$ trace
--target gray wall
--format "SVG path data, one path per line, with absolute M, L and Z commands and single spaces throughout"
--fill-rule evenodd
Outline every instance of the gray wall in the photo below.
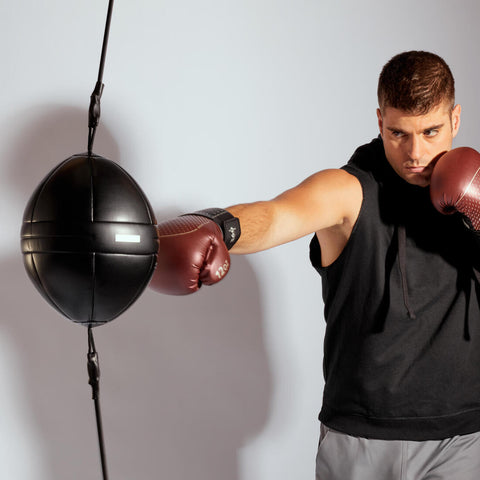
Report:
M 463 106 L 463 124 L 456 144 L 480 148 L 476 114 L 479 110 L 478 20 L 480 8 L 477 0 L 332 1 L 314 0 L 141 0 L 115 3 L 105 74 L 101 121 L 94 151 L 120 163 L 136 178 L 152 202 L 159 220 L 194 209 L 270 198 L 321 168 L 341 166 L 356 147 L 377 135 L 375 84 L 381 67 L 392 55 L 407 49 L 427 49 L 441 54 L 451 66 L 457 79 L 458 100 Z M 323 321 L 319 279 L 309 264 L 307 238 L 263 253 L 234 258 L 231 274 L 220 284 L 188 297 L 172 298 L 147 291 L 125 315 L 95 331 L 102 369 L 102 407 L 111 479 L 279 480 L 313 478 L 318 426 L 316 418 L 321 402 Z M 0 477 L 21 480 L 97 479 L 100 475 L 93 410 L 86 375 L 86 330 L 63 319 L 43 301 L 25 276 L 19 251 L 19 229 L 25 203 L 43 176 L 64 158 L 86 150 L 86 111 L 97 74 L 107 1 L 0 0 L 1 115 L 0 120 L 1 307 L 0 333 Z

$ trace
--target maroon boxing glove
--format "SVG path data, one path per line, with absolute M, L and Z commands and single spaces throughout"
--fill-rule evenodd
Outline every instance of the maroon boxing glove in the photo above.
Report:
M 438 211 L 445 214 L 451 214 L 458 212 L 463 215 L 468 226 L 474 230 L 480 230 L 480 154 L 474 149 L 467 147 L 460 147 L 443 154 L 437 162 L 433 170 L 430 183 L 430 196 L 433 204 Z
M 240 233 L 240 228 L 238 219 L 225 210 L 217 209 L 207 209 L 191 214 L 187 214 L 159 224 L 157 228 L 159 243 L 156 267 L 149 285 L 152 289 L 165 294 L 180 295 L 192 293 L 198 290 L 202 284 L 211 285 L 221 280 L 228 273 L 230 266 L 230 258 L 228 250 L 238 240 Z

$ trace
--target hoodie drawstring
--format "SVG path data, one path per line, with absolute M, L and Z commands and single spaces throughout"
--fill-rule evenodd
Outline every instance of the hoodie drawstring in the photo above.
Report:
M 400 271 L 404 304 L 407 311 L 408 315 L 411 319 L 415 319 L 416 317 L 414 310 L 411 308 L 408 290 L 408 285 L 406 271 L 406 233 L 405 226 L 402 224 L 397 226 L 398 253 L 399 267 Z

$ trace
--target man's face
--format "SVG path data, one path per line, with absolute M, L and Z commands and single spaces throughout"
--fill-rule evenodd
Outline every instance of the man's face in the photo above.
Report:
M 423 187 L 429 185 L 431 175 L 435 162 L 441 154 L 451 149 L 453 139 L 457 134 L 460 124 L 461 107 L 457 104 L 452 111 L 450 107 L 446 102 L 434 108 L 424 115 L 416 115 L 391 107 L 386 107 L 382 112 L 378 109 L 377 114 L 380 131 L 383 141 L 387 159 L 392 167 L 400 177 L 411 184 Z

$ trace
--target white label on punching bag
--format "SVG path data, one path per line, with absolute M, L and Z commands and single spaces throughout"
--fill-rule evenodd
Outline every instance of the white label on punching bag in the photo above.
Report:
M 140 243 L 140 235 L 124 234 L 115 234 L 115 242 L 134 243 Z

